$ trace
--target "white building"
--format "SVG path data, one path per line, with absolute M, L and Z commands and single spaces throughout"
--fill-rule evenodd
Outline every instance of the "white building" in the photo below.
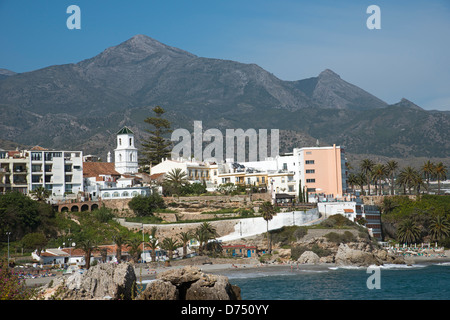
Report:
M 30 171 L 28 174 L 29 190 L 34 190 L 41 185 L 52 192 L 53 199 L 63 198 L 65 194 L 76 194 L 83 191 L 83 157 L 81 151 L 46 151 L 30 150 L 29 165 Z
M 67 194 L 76 194 L 83 191 L 83 157 L 81 151 L 52 151 L 39 147 L 35 147 L 30 150 L 18 151 L 4 151 L 0 152 L 0 192 L 11 191 L 18 191 L 27 194 L 31 191 L 39 187 L 43 187 L 51 192 L 51 197 L 55 200 L 61 199 Z
M 117 134 L 117 146 L 114 151 L 115 157 L 115 170 L 122 174 L 129 173 L 138 173 L 138 153 L 137 149 L 134 144 L 134 133 L 127 127 L 123 127 Z

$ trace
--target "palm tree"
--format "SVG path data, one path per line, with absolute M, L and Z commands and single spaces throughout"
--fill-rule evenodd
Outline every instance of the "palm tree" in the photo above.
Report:
M 51 191 L 41 186 L 40 186 L 35 189 L 31 191 L 30 192 L 30 193 L 36 200 L 40 202 L 44 202 L 46 199 L 50 197 L 51 193 Z
M 363 195 L 364 193 L 364 187 L 366 179 L 364 173 L 360 172 L 356 174 L 356 183 L 360 188 L 360 194 Z
M 194 233 L 194 237 L 196 238 L 199 243 L 199 255 L 203 254 L 203 250 L 208 241 L 218 236 L 218 234 L 216 230 L 210 223 L 206 222 L 204 222 L 197 228 L 196 229 Z
M 192 235 L 190 232 L 181 232 L 180 235 L 180 239 L 183 246 L 183 259 L 186 258 L 187 252 L 187 244 L 193 236 Z
M 419 239 L 420 235 L 420 230 L 419 228 L 414 221 L 410 219 L 406 219 L 401 223 L 397 229 L 397 237 L 399 241 L 406 243 L 413 243 L 417 241 Z
M 434 173 L 438 181 L 438 194 L 440 194 L 440 190 L 441 180 L 445 180 L 447 178 L 446 173 L 447 175 L 447 167 L 441 162 L 439 162 L 435 167 Z
M 273 218 L 276 213 L 274 208 L 271 202 L 267 201 L 260 206 L 259 211 L 264 220 L 266 221 L 267 225 L 267 230 L 268 250 L 270 254 L 271 252 L 271 244 L 268 226 L 269 221 L 273 219 Z
M 155 237 L 151 237 L 148 243 L 151 249 L 151 261 L 154 262 L 156 261 L 156 252 L 159 242 L 157 238 Z
M 170 237 L 164 239 L 161 245 L 162 248 L 168 251 L 169 262 L 170 261 L 173 259 L 173 251 L 177 249 L 180 245 L 176 240 Z
M 404 192 L 406 195 L 406 189 L 407 187 L 410 195 L 411 193 L 411 188 L 414 187 L 417 180 L 418 172 L 413 168 L 409 166 L 408 166 L 404 168 L 403 168 L 399 174 L 398 176 L 397 183 L 401 186 L 403 186 Z
M 432 236 L 432 240 L 438 241 L 439 240 L 444 237 L 448 237 L 450 232 L 450 224 L 446 217 L 442 215 L 437 215 L 437 216 L 433 218 L 430 227 L 430 231 Z
M 132 259 L 135 263 L 138 262 L 139 259 L 141 255 L 142 251 L 141 247 L 142 241 L 140 238 L 134 237 L 126 241 L 127 246 L 128 244 L 129 250 L 129 254 L 131 255 Z
M 350 186 L 352 190 L 352 193 L 356 192 L 354 190 L 354 186 L 359 184 L 358 183 L 357 175 L 353 174 L 355 173 L 351 173 L 348 175 L 347 182 Z
M 157 227 L 155 226 L 154 225 L 151 229 L 149 238 L 150 238 L 148 243 L 151 249 L 151 261 L 154 262 L 156 261 L 156 252 L 159 242 L 158 238 L 156 237 Z
M 80 249 L 84 252 L 84 256 L 86 269 L 90 269 L 90 259 L 93 251 L 97 249 L 98 248 L 96 240 L 91 236 L 85 233 L 81 237 L 77 242 L 75 247 Z
M 370 190 L 371 176 L 374 165 L 375 165 L 373 161 L 369 159 L 363 159 L 360 164 L 361 171 L 365 176 L 368 189 L 368 194 L 366 195 L 370 195 Z
M 398 162 L 394 160 L 391 160 L 387 162 L 386 167 L 386 175 L 390 176 L 391 191 L 391 195 L 394 195 L 395 177 L 395 172 L 398 168 Z
M 418 174 L 417 174 L 414 181 L 414 187 L 416 188 L 416 192 L 418 196 L 420 193 L 421 187 L 426 188 L 426 186 L 425 182 L 424 182 L 422 177 Z
M 112 236 L 112 239 L 116 245 L 117 246 L 116 251 L 116 258 L 118 263 L 122 262 L 121 261 L 122 251 L 122 245 L 124 245 L 127 241 L 128 240 L 126 235 L 123 233 L 119 232 L 118 234 Z
M 170 171 L 167 175 L 165 179 L 165 184 L 170 188 L 172 193 L 179 194 L 181 190 L 182 187 L 189 183 L 187 176 L 187 174 L 180 168 L 175 168 Z
M 427 184 L 426 185 L 427 193 L 429 193 L 429 185 L 430 179 L 432 176 L 434 172 L 435 168 L 434 164 L 429 160 L 423 164 L 420 170 L 424 174 L 426 181 Z
M 372 178 L 375 182 L 375 194 L 378 195 L 378 186 L 380 186 L 380 196 L 382 193 L 382 189 L 381 180 L 383 180 L 385 178 L 386 174 L 386 169 L 384 165 L 382 164 L 375 164 L 372 171 Z M 380 184 L 379 182 L 380 180 Z

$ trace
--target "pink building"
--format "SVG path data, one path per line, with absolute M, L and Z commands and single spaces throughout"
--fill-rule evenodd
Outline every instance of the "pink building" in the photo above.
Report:
M 322 194 L 340 199 L 346 193 L 347 185 L 347 174 L 345 160 L 345 151 L 339 146 L 334 145 L 329 147 L 315 147 L 298 149 L 300 164 L 300 177 L 302 184 L 306 186 L 309 195 Z

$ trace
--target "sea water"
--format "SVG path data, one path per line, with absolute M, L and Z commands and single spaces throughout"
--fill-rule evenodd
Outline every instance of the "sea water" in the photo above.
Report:
M 274 268 L 269 271 L 264 269 L 235 271 L 225 275 L 229 278 L 231 283 L 240 287 L 242 300 L 446 300 L 450 299 L 450 263 L 442 263 L 438 264 L 419 264 L 410 266 L 402 265 L 389 265 L 381 266 L 379 270 L 379 288 L 368 289 L 368 278 L 373 274 L 367 272 L 367 268 L 349 267 L 340 268 L 332 267 L 319 269 L 298 267 Z

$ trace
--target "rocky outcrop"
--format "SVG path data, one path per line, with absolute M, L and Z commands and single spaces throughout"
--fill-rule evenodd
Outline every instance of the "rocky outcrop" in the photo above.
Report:
M 341 243 L 335 256 L 335 261 L 336 265 L 347 265 L 366 266 L 373 265 L 394 264 L 401 264 L 406 263 L 402 257 L 398 257 L 388 253 L 386 250 L 380 249 L 373 249 L 365 247 L 361 248 L 350 248 L 348 244 Z
M 92 267 L 83 274 L 76 272 L 65 279 L 62 277 L 58 279 L 50 286 L 45 286 L 41 292 L 41 297 L 44 299 L 83 300 L 129 300 L 133 298 L 136 284 L 136 277 L 133 266 L 128 263 L 112 264 L 114 263 L 98 264 Z
M 156 280 L 151 282 L 144 291 L 137 299 L 140 300 L 241 300 L 239 288 L 230 284 L 227 277 L 219 275 L 215 275 L 203 273 L 196 267 L 187 266 L 183 268 L 169 270 L 158 275 Z
M 336 265 L 340 266 L 345 265 L 367 266 L 374 265 L 381 265 L 382 261 L 376 257 L 373 253 L 361 250 L 351 248 L 346 244 L 341 243 L 335 256 L 335 261 Z
M 297 262 L 298 262 L 302 264 L 316 264 L 320 262 L 320 257 L 315 253 L 311 251 L 306 251 L 298 258 Z

